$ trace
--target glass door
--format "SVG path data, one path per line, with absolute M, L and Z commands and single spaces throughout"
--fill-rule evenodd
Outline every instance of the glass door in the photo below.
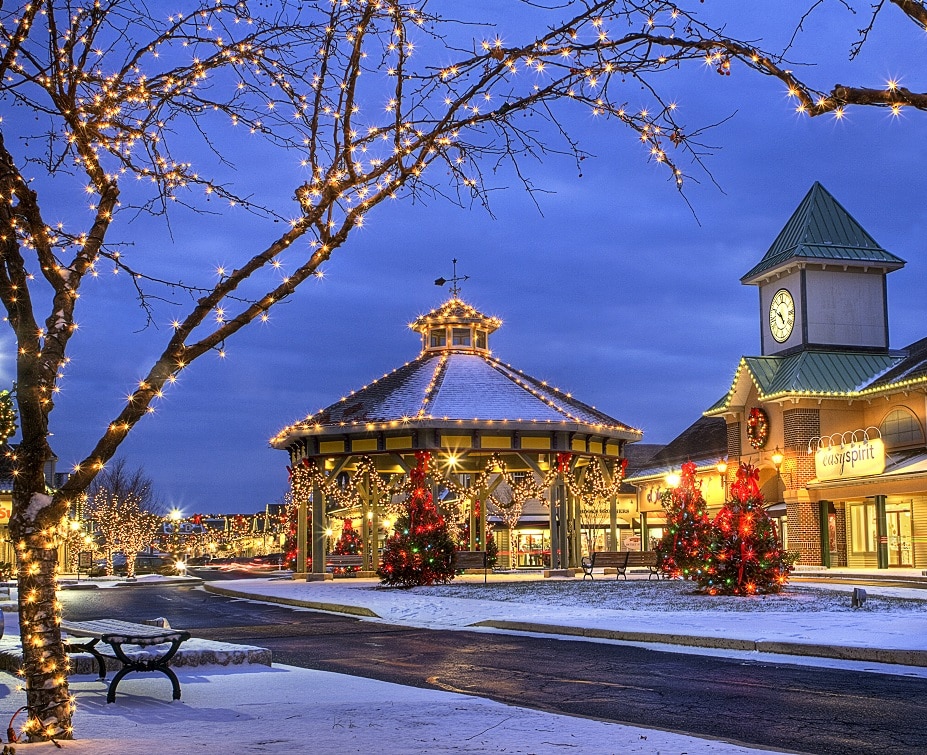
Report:
M 908 567 L 913 565 L 911 512 L 909 508 L 891 507 L 886 510 L 886 520 L 888 539 L 888 567 Z

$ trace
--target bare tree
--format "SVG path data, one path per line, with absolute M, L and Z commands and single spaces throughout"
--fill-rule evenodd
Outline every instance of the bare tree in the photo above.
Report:
M 462 204 L 488 204 L 490 179 L 504 162 L 530 192 L 529 163 L 557 153 L 578 161 L 587 155 L 566 129 L 565 108 L 579 106 L 626 127 L 681 188 L 685 164 L 701 162 L 700 127 L 678 122 L 676 108 L 658 94 L 657 77 L 691 60 L 709 61 L 725 74 L 736 64 L 784 81 L 806 114 L 815 115 L 854 105 L 925 109 L 927 97 L 890 83 L 883 91 L 849 86 L 814 87 L 799 80 L 783 56 L 734 39 L 671 3 L 581 0 L 556 4 L 522 3 L 495 27 L 475 19 L 438 17 L 433 3 L 392 0 L 280 1 L 253 8 L 244 0 L 181 1 L 183 12 L 163 18 L 160 3 L 108 0 L 85 4 L 36 0 L 0 7 L 0 297 L 16 342 L 17 404 L 22 428 L 10 528 L 16 545 L 30 740 L 72 736 L 65 654 L 55 616 L 56 533 L 71 501 L 80 496 L 180 372 L 205 353 L 222 353 L 228 338 L 288 297 L 341 247 L 370 211 L 389 198 L 443 197 Z M 93 297 L 84 282 L 106 271 L 138 300 L 150 325 L 172 324 L 145 373 L 61 490 L 50 496 L 43 475 L 52 413 L 77 327 L 77 307 Z M 203 275 L 184 242 L 176 259 L 162 243 L 154 255 L 146 242 L 132 248 L 122 220 L 189 209 L 219 213 L 220 202 L 265 220 L 269 241 L 258 248 L 242 248 L 234 266 Z M 232 157 L 253 150 L 256 142 L 302 162 L 305 178 L 293 180 L 290 200 L 278 204 L 257 177 L 233 173 Z M 923 27 L 926 13 L 921 1 L 893 0 L 891 5 Z M 878 2 L 859 43 L 865 42 L 886 4 Z M 628 86 L 651 106 L 628 107 Z M 447 4 L 448 13 L 466 13 L 466 4 Z

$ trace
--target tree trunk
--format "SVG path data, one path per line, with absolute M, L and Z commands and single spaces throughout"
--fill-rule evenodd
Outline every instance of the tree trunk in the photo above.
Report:
M 136 561 L 137 553 L 133 552 L 132 553 L 126 552 L 126 559 L 127 579 L 134 579 L 136 575 L 135 576 Z
M 56 596 L 58 564 L 57 555 L 58 527 L 64 508 L 63 502 L 55 500 L 45 492 L 44 463 L 39 452 L 35 458 L 19 458 L 18 474 L 14 484 L 14 513 L 10 522 L 10 532 L 16 549 L 19 594 L 18 601 L 23 654 L 23 676 L 26 688 L 28 718 L 25 727 L 29 741 L 72 738 L 72 707 L 67 680 L 69 664 L 60 632 L 60 605 Z

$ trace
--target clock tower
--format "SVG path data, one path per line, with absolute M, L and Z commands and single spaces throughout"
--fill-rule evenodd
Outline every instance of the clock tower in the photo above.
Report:
M 886 352 L 889 347 L 886 274 L 904 266 L 905 261 L 884 250 L 832 196 L 816 181 L 760 262 L 740 279 L 746 285 L 757 285 L 759 292 L 762 355 L 787 355 L 806 350 Z

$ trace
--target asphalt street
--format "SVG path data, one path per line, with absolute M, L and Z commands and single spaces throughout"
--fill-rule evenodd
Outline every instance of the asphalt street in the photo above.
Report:
M 927 679 L 659 651 L 631 646 L 489 632 L 427 630 L 218 596 L 190 586 L 146 587 L 62 592 L 64 616 L 70 619 L 109 617 L 137 620 L 161 616 L 198 637 L 270 647 L 275 662 L 378 679 L 401 684 L 461 692 L 543 710 L 725 739 L 757 746 L 815 753 L 927 753 Z

